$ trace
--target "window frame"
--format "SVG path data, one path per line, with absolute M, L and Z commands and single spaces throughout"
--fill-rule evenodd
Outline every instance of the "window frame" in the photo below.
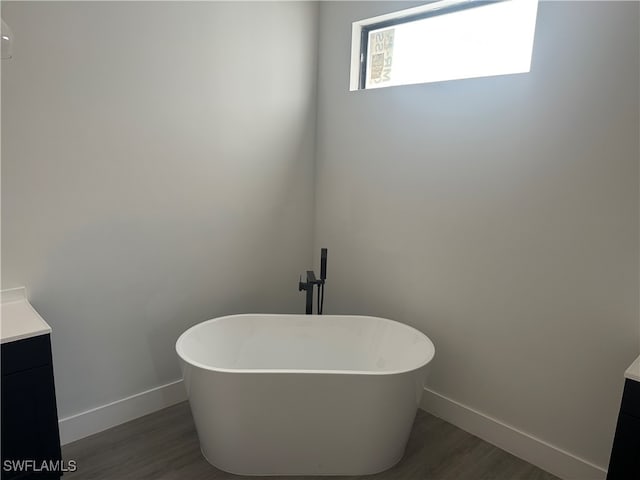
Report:
M 350 91 L 363 90 L 371 90 L 366 88 L 366 73 L 368 57 L 368 38 L 371 31 L 442 15 L 508 1 L 510 0 L 440 0 L 416 7 L 353 22 L 352 27 L 352 40 L 350 86 Z

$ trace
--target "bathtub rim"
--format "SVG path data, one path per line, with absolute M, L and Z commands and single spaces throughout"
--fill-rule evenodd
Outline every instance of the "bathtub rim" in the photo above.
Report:
M 397 370 L 374 371 L 358 370 L 305 369 L 253 369 L 213 367 L 190 359 L 185 355 L 181 346 L 182 340 L 193 330 L 202 325 L 230 318 L 258 316 L 264 317 L 305 316 L 300 314 L 278 314 L 244 313 L 227 315 L 206 320 L 193 325 L 183 332 L 178 338 L 175 345 L 176 352 L 181 361 L 191 366 L 212 372 L 238 374 L 246 373 L 251 374 L 314 374 L 337 375 L 358 375 L 373 376 L 396 375 L 414 372 L 428 365 L 433 359 L 435 355 L 435 346 L 428 336 L 414 327 L 398 321 L 385 318 L 366 315 L 321 315 L 313 314 L 312 317 L 342 317 L 380 320 L 384 322 L 396 324 L 398 327 L 412 330 L 424 338 L 430 348 L 430 352 L 427 356 L 427 360 L 412 368 Z

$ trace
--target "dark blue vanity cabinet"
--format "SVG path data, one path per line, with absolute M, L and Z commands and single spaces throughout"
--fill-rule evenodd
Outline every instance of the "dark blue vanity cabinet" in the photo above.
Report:
M 1 344 L 1 434 L 2 480 L 40 480 L 60 478 L 62 465 L 50 338 L 48 333 Z
M 640 479 L 640 382 L 636 378 L 636 370 L 640 370 L 640 357 L 627 372 L 625 382 L 620 411 L 618 418 L 608 471 L 607 480 L 623 480 Z

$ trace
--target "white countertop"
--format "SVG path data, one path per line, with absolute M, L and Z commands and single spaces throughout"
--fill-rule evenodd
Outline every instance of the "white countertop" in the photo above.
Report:
M 51 333 L 51 328 L 30 304 L 26 297 L 26 291 L 24 287 L 14 288 L 15 289 L 4 290 L 0 292 L 1 311 L 0 314 L 0 343 L 6 343 L 18 340 Z
M 640 382 L 640 355 L 631 365 L 626 371 L 625 374 L 625 378 Z

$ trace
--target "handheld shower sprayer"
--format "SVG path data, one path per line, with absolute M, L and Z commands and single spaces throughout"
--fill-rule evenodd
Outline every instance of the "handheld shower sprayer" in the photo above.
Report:
M 321 270 L 320 277 L 321 281 L 326 279 L 327 259 L 327 248 L 322 248 L 321 251 Z
M 318 305 L 317 312 L 321 315 L 323 311 L 324 295 L 324 287 L 326 278 L 327 262 L 327 248 L 321 248 L 321 255 L 320 278 L 320 282 L 321 282 L 318 286 Z

